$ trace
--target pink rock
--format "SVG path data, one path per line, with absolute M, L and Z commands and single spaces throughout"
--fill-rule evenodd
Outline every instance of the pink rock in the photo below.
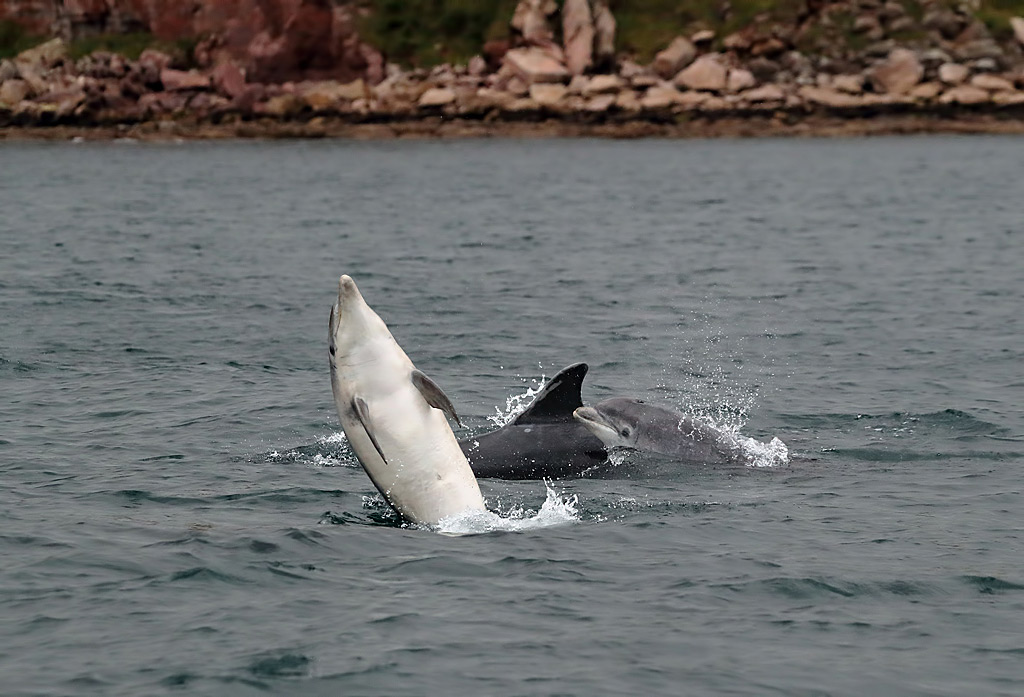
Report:
M 716 54 L 708 54 L 700 57 L 677 75 L 673 83 L 678 87 L 683 87 L 696 90 L 717 91 L 724 90 L 727 84 L 727 68 L 718 61 Z
M 692 62 L 696 56 L 696 48 L 690 40 L 684 37 L 676 37 L 667 48 L 656 54 L 652 67 L 656 74 L 665 79 L 671 79 L 681 70 Z
M 990 101 L 990 95 L 988 91 L 980 88 L 968 85 L 960 85 L 947 90 L 939 99 L 940 103 L 947 104 L 976 105 L 986 103 Z
M 595 67 L 600 70 L 610 67 L 615 61 L 615 43 L 616 21 L 608 5 L 606 0 L 595 0 L 593 10 L 594 34 L 594 51 L 593 58 Z
M 806 101 L 828 107 L 835 108 L 849 108 L 863 105 L 863 100 L 859 97 L 827 88 L 804 86 L 799 89 L 798 94 Z
M 515 9 L 511 22 L 511 26 L 520 33 L 526 43 L 533 45 L 544 45 L 553 41 L 554 35 L 547 18 L 557 10 L 557 5 L 551 0 L 520 0 Z
M 456 99 L 456 92 L 450 88 L 436 87 L 428 89 L 423 93 L 418 101 L 419 107 L 438 107 L 453 103 Z
M 753 88 L 756 84 L 756 80 L 754 76 L 750 71 L 743 69 L 733 69 L 729 71 L 727 81 L 727 90 L 731 92 L 737 92 Z
M 568 80 L 569 74 L 564 65 L 551 57 L 542 50 L 535 48 L 521 48 L 508 51 L 503 58 L 503 64 L 528 85 L 541 82 L 564 82 Z
M 786 96 L 782 88 L 774 84 L 767 84 L 760 87 L 748 90 L 739 95 L 748 102 L 754 103 L 783 101 Z
M 1009 21 L 1015 37 L 1019 44 L 1024 45 L 1024 18 L 1018 17 L 1012 17 Z
M 979 74 L 970 79 L 970 84 L 975 87 L 990 91 L 1011 91 L 1015 90 L 1015 86 L 1013 82 L 1005 78 L 996 75 L 988 74 Z
M 167 68 L 161 71 L 160 78 L 166 91 L 199 90 L 210 89 L 210 77 L 194 71 L 182 71 Z
M 924 70 L 913 51 L 901 48 L 897 48 L 892 51 L 884 62 L 878 65 L 870 72 L 869 77 L 876 91 L 891 94 L 901 94 L 909 92 L 914 86 L 920 82 L 924 74 Z
M 588 0 L 565 0 L 562 9 L 563 37 L 566 67 L 571 75 L 578 75 L 582 74 L 591 67 L 593 61 L 594 29 L 593 19 Z
M 211 76 L 214 85 L 218 92 L 232 99 L 236 99 L 245 91 L 246 83 L 245 75 L 241 68 L 232 62 L 223 62 L 214 67 Z
M 938 75 L 939 79 L 944 83 L 950 85 L 956 85 L 964 83 L 970 75 L 970 69 L 966 66 L 955 63 L 945 63 L 939 66 Z

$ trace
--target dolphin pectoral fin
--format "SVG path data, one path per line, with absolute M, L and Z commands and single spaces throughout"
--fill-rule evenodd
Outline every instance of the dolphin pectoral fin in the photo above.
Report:
M 444 392 L 437 384 L 418 369 L 412 370 L 412 380 L 413 384 L 420 393 L 426 402 L 432 407 L 440 410 L 453 420 L 460 426 L 463 426 L 451 402 Z
M 357 397 L 353 397 L 351 404 L 352 408 L 357 417 L 374 447 L 385 464 L 387 464 L 387 460 L 371 428 L 368 407 L 365 401 Z

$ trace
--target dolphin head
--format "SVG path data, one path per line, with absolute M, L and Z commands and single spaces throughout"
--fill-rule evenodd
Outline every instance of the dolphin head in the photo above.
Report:
M 646 406 L 642 400 L 624 398 L 613 398 L 602 402 L 592 407 L 579 407 L 573 411 L 574 418 L 589 430 L 608 447 L 620 447 L 637 448 L 643 429 L 643 416 Z
M 356 345 L 370 336 L 382 333 L 390 338 L 390 332 L 374 311 L 367 305 L 353 279 L 347 275 L 342 275 L 339 280 L 337 301 L 331 308 L 329 324 L 329 349 L 333 366 L 337 354 L 346 355 Z

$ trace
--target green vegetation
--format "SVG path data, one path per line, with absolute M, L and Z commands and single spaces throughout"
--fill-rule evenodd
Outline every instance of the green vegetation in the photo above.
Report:
M 686 2 L 675 0 L 613 0 L 611 7 L 618 24 L 617 41 L 619 50 L 632 55 L 641 62 L 649 61 L 653 55 L 664 48 L 677 36 L 688 36 L 698 30 L 707 29 L 714 30 L 719 40 L 731 33 L 754 23 L 760 18 L 773 22 L 794 23 L 805 6 L 804 0 L 693 0 Z
M 1013 16 L 1024 17 L 1024 0 L 984 0 L 979 10 L 975 12 L 975 16 L 984 23 L 997 39 L 1009 39 L 1013 34 L 1009 21 Z
M 71 42 L 68 49 L 70 57 L 77 59 L 97 51 L 102 51 L 118 54 L 130 60 L 136 60 L 145 49 L 152 48 L 163 52 L 173 57 L 177 64 L 187 65 L 192 63 L 196 39 L 188 39 L 171 42 L 158 40 L 152 34 L 143 32 L 121 34 L 106 34 L 78 39 Z
M 0 22 L 0 58 L 10 58 L 45 41 L 48 38 L 28 34 L 21 26 L 11 21 L 5 20 Z
M 486 40 L 507 37 L 508 25 L 516 5 L 516 0 L 375 0 L 371 12 L 361 23 L 360 32 L 368 42 L 384 51 L 390 60 L 406 66 L 427 67 L 445 62 L 464 62 L 479 52 Z

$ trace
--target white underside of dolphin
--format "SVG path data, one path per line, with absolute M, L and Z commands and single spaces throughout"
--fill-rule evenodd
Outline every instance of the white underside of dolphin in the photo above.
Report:
M 332 307 L 329 333 L 332 388 L 339 419 L 352 449 L 375 486 L 399 514 L 416 524 L 435 525 L 445 518 L 471 511 L 486 511 L 477 481 L 446 419 L 445 413 L 458 420 L 449 400 L 435 383 L 418 371 L 377 314 L 368 306 L 351 278 L 344 274 L 339 281 L 338 302 Z

